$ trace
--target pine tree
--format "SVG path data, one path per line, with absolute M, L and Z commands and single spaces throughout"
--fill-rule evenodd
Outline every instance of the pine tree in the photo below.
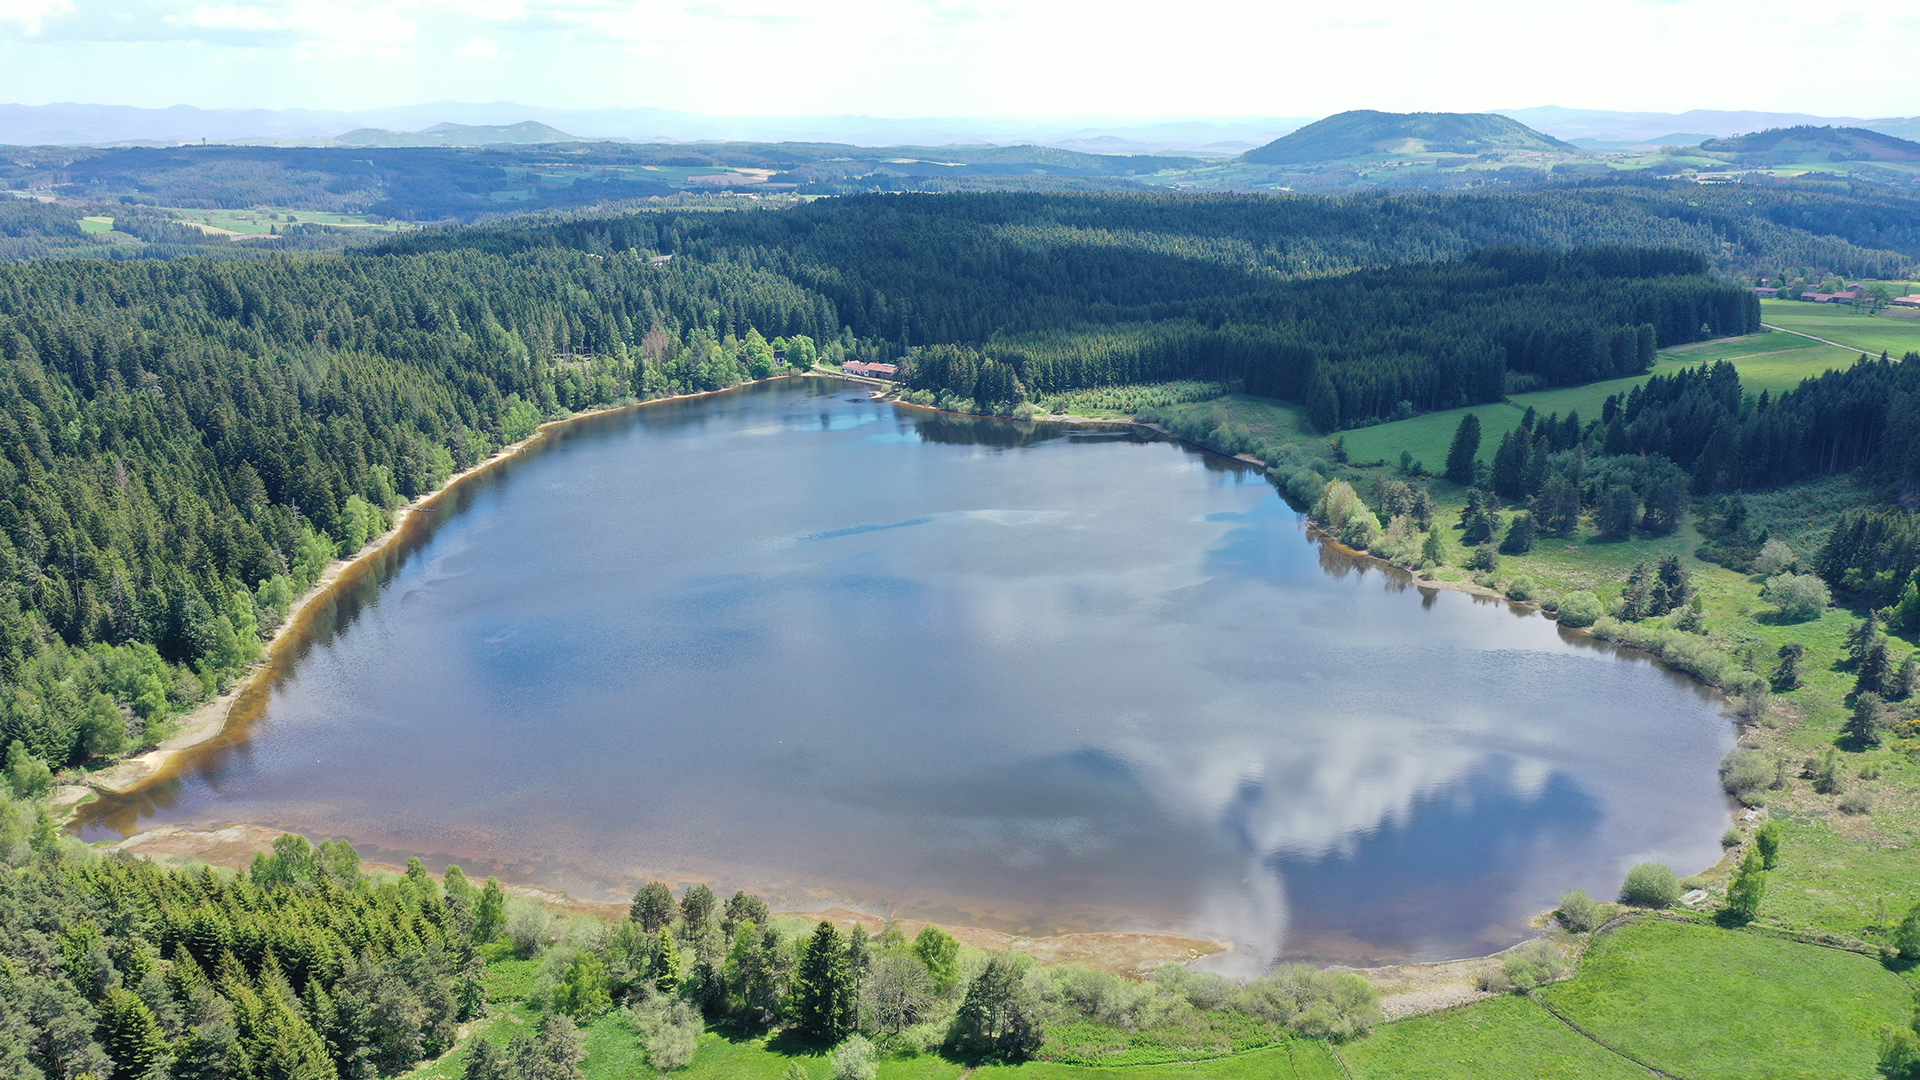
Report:
M 101 1004 L 100 1041 L 114 1064 L 116 1075 L 143 1077 L 158 1063 L 165 1059 L 167 1051 L 166 1037 L 148 1006 L 135 994 L 121 987 L 113 987 L 107 991 Z
M 629 918 L 638 923 L 649 932 L 656 931 L 671 924 L 675 911 L 675 906 L 670 890 L 664 882 L 649 881 L 636 892 L 629 910 Z
M 1449 480 L 1462 486 L 1471 486 L 1474 482 L 1477 459 L 1481 438 L 1481 424 L 1476 414 L 1469 412 L 1463 416 L 1456 430 L 1447 456 L 1444 475 Z
M 1799 688 L 1803 683 L 1799 670 L 1799 664 L 1806 651 L 1804 644 L 1798 643 L 1789 643 L 1781 646 L 1777 653 L 1779 661 L 1771 676 L 1771 685 L 1775 691 L 1783 693 Z
M 1686 604 L 1693 595 L 1693 586 L 1677 554 L 1669 552 L 1662 559 L 1652 586 L 1650 615 L 1665 615 Z
M 482 888 L 475 912 L 474 940 L 478 943 L 490 942 L 496 938 L 505 925 L 504 905 L 504 892 L 496 878 L 490 876 Z
M 1735 921 L 1742 923 L 1749 922 L 1756 917 L 1766 890 L 1767 878 L 1764 857 L 1757 847 L 1747 851 L 1729 884 L 1725 911 Z
M 818 1045 L 829 1046 L 836 1043 L 854 1027 L 855 992 L 841 935 L 830 921 L 823 920 L 803 945 L 799 964 L 794 976 L 791 992 L 791 1015 L 796 1028 L 802 1036 Z

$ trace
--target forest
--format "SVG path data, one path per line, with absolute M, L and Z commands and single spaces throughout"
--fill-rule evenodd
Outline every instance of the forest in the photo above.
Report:
M 789 929 L 758 896 L 738 892 L 724 903 L 704 884 L 675 896 L 658 881 L 641 887 L 624 919 L 555 916 L 543 903 L 511 897 L 493 877 L 476 886 L 454 865 L 438 880 L 413 858 L 403 874 L 367 874 L 350 844 L 283 835 L 244 872 L 168 868 L 123 854 L 104 856 L 55 835 L 50 822 L 0 789 L 0 1077 L 7 1079 L 338 1080 L 396 1076 L 449 1051 L 463 1029 L 507 1004 L 488 1000 L 494 966 L 522 971 L 533 985 L 519 994 L 535 1021 L 507 1040 L 471 1039 L 462 1080 L 579 1080 L 584 1053 L 580 1026 L 621 1011 L 655 1072 L 685 1067 L 705 1025 L 778 1032 L 795 1047 L 834 1048 L 838 1057 L 911 1044 L 967 1062 L 1024 1060 L 1040 1052 L 1049 1025 L 1151 1025 L 1207 1040 L 1262 1045 L 1291 1037 L 1351 1038 L 1380 1020 L 1377 992 L 1358 976 L 1289 967 L 1244 985 L 1170 964 L 1144 986 L 1091 970 L 1063 967 L 1029 979 L 1029 967 L 1010 954 L 967 956 L 953 937 L 929 925 L 910 938 L 892 925 L 879 935 L 827 921 Z
M 0 266 L 0 537 L 0 740 L 56 767 L 105 760 L 161 739 L 173 717 L 232 683 L 326 563 L 385 531 L 393 509 L 556 416 L 665 395 L 718 388 L 819 359 L 902 359 L 909 397 L 962 410 L 1031 414 L 1033 397 L 1146 381 L 1207 380 L 1298 403 L 1323 432 L 1500 398 L 1514 391 L 1641 373 L 1658 347 L 1755 329 L 1759 313 L 1748 291 L 1719 280 L 1693 233 L 1656 230 L 1672 247 L 1609 243 L 1646 225 L 1645 213 L 1573 199 L 1551 218 L 1522 196 L 1358 201 L 1234 197 L 1029 195 L 857 196 L 767 212 L 645 212 L 616 217 L 411 233 L 345 252 L 230 259 L 48 260 Z M 1700 490 L 1744 489 L 1854 465 L 1901 439 L 1904 412 L 1834 442 L 1832 419 L 1854 398 L 1905 388 L 1889 360 L 1875 385 L 1847 372 L 1769 403 L 1658 379 L 1608 417 L 1596 453 L 1650 453 L 1708 471 L 1741 439 L 1786 447 L 1700 482 Z M 1719 401 L 1725 417 L 1702 421 L 1699 400 Z

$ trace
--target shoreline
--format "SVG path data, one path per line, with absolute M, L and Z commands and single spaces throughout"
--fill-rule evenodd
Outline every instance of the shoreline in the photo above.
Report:
M 698 399 L 788 378 L 828 378 L 854 386 L 899 390 L 895 384 L 818 368 L 805 373 L 788 373 L 720 389 L 669 396 L 591 409 L 540 424 L 526 439 L 504 446 L 470 468 L 452 474 L 443 484 L 394 510 L 393 525 L 353 554 L 331 561 L 318 579 L 293 601 L 284 620 L 264 645 L 263 654 L 228 690 L 177 717 L 177 731 L 152 749 L 56 787 L 53 798 L 57 824 L 69 828 L 81 807 L 101 796 L 131 794 L 174 773 L 187 752 L 225 737 L 242 698 L 270 691 L 282 650 L 297 632 L 306 632 L 322 601 L 345 580 L 358 577 L 405 535 L 416 514 L 436 511 L 435 503 L 467 482 L 520 456 L 554 431 L 573 423 L 662 403 Z M 1534 602 L 1515 601 L 1473 581 L 1441 581 L 1340 543 L 1309 512 L 1303 516 L 1310 537 L 1345 554 L 1406 576 L 1415 587 L 1452 590 L 1544 613 Z M 1063 941 L 1074 938 L 1128 938 L 1151 942 L 1206 943 L 1212 949 L 1194 954 L 1193 959 L 1234 951 L 1231 944 L 1176 931 L 1065 933 L 1032 938 L 981 928 L 952 925 L 951 930 L 1021 942 Z M 1229 455 L 1137 419 L 1045 414 L 1024 422 L 1095 428 L 1141 428 L 1169 441 L 1228 458 L 1273 478 L 1263 461 L 1245 454 Z M 1364 967 L 1332 966 L 1364 975 L 1425 971 L 1433 974 L 1478 971 L 1508 950 L 1485 955 Z M 205 830 L 168 826 L 131 832 L 118 841 L 103 841 L 108 847 L 131 851 L 164 837 L 201 835 L 237 829 L 278 835 L 278 831 L 249 825 L 230 824 Z M 1007 420 L 1011 418 L 960 412 L 900 400 L 891 393 L 875 393 L 873 399 L 912 408 L 970 418 Z M 533 884 L 517 883 L 508 888 L 529 895 L 547 895 L 559 902 L 575 902 L 565 894 Z M 825 910 L 850 919 L 872 919 L 876 916 L 832 906 Z M 1463 1003 L 1458 997 L 1446 994 L 1449 1004 L 1411 1009 L 1406 1015 Z M 1578 629 L 1588 637 L 1622 649 L 1634 648 Z M 1528 920 L 1537 928 L 1552 918 L 1550 909 Z M 1719 689 L 1686 672 L 1668 668 L 1713 691 Z M 1537 939 L 1535 934 L 1512 947 Z
M 175 717 L 176 731 L 153 748 L 56 786 L 57 825 L 68 827 L 80 807 L 102 795 L 129 795 L 168 775 L 185 752 L 212 742 L 226 734 L 235 708 L 245 696 L 268 691 L 278 655 L 297 630 L 305 630 L 320 601 L 349 576 L 363 572 L 405 534 L 417 513 L 436 511 L 434 504 L 470 481 L 518 457 L 555 430 L 577 422 L 662 403 L 699 399 L 778 379 L 822 377 L 819 371 L 772 376 L 717 390 L 674 395 L 585 410 L 560 419 L 544 421 L 528 437 L 502 447 L 469 468 L 453 473 L 439 486 L 394 509 L 392 526 L 353 553 L 330 561 L 318 579 L 294 599 L 280 625 L 263 644 L 262 654 L 227 690 Z

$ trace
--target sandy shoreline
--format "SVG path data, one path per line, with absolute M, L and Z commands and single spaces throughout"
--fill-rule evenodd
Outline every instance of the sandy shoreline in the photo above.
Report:
M 1034 936 L 910 918 L 896 920 L 838 905 L 816 909 L 781 910 L 778 915 L 811 921 L 828 920 L 843 928 L 857 926 L 874 935 L 893 921 L 909 938 L 925 925 L 938 925 L 967 945 L 987 951 L 1021 951 L 1043 964 L 1076 964 L 1127 977 L 1144 978 L 1164 963 L 1184 964 L 1232 950 L 1228 943 L 1189 934 L 1106 931 L 1077 932 Z M 1336 966 L 1331 969 L 1359 974 L 1381 989 L 1383 1007 L 1390 1019 L 1443 1009 L 1495 995 L 1481 988 L 1480 976 L 1500 968 L 1502 953 L 1482 957 L 1373 967 Z M 173 867 L 205 864 L 241 872 L 249 867 L 255 855 L 268 852 L 282 831 L 255 825 L 232 824 L 203 830 L 165 825 L 105 846 Z M 626 916 L 627 903 L 584 900 L 540 886 L 502 882 L 507 895 L 538 901 L 575 913 L 612 921 Z M 404 867 L 378 862 L 364 864 L 369 871 L 403 872 Z

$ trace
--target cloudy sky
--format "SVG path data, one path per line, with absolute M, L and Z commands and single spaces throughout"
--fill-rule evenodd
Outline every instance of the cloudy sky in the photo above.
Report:
M 1621 110 L 1753 109 L 1875 116 L 1920 114 L 1920 81 L 1910 76 L 1920 49 L 1920 10 L 1901 3 L 1836 17 L 1796 0 L 1373 0 L 1361 4 L 1295 0 L 804 0 L 229 0 L 0 0 L 0 102 L 357 109 L 449 99 L 562 107 L 649 106 L 713 114 L 1044 117 L 1313 116 L 1349 108 L 1473 110 L 1552 104 Z

